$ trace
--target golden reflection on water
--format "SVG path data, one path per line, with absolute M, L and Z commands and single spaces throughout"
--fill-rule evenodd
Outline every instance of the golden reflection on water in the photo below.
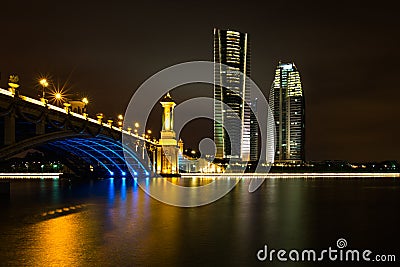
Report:
M 84 242 L 81 240 L 84 238 L 85 224 L 83 224 L 82 216 L 78 213 L 66 215 L 42 221 L 34 225 L 33 229 L 35 238 L 33 241 L 37 244 L 33 244 L 34 250 L 31 254 L 32 264 L 35 266 L 77 266 L 83 264 L 79 261 L 82 259 L 82 251 L 85 251 Z

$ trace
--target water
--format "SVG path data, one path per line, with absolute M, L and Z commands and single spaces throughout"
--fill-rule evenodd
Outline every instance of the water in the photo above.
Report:
M 0 265 L 23 266 L 224 266 L 286 266 L 275 258 L 273 262 L 259 262 L 255 254 L 266 244 L 273 249 L 322 249 L 336 246 L 337 239 L 346 238 L 349 248 L 368 249 L 377 254 L 395 254 L 400 262 L 399 240 L 400 236 L 400 179 L 269 179 L 255 193 L 248 193 L 246 184 L 241 181 L 228 195 L 213 203 L 199 208 L 179 208 L 160 203 L 144 193 L 133 180 L 108 179 L 90 182 L 74 183 L 59 181 L 12 181 L 10 198 L 1 198 L 0 243 Z M 353 264 L 323 262 L 312 266 L 375 266 L 365 263 Z M 288 266 L 311 266 L 311 263 L 292 263 Z M 396 264 L 382 263 L 383 266 L 396 266 Z

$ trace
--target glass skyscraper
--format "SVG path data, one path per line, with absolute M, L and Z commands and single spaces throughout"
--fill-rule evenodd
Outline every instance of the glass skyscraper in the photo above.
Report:
M 250 160 L 253 161 L 257 161 L 259 158 L 259 153 L 258 149 L 259 143 L 259 134 L 258 136 L 259 125 L 257 121 L 257 98 L 256 98 L 251 101 L 250 119 Z
M 305 152 L 304 148 L 305 140 L 305 104 L 300 75 L 294 63 L 282 63 L 280 62 L 276 68 L 274 81 L 271 87 L 269 103 L 273 114 L 277 133 L 276 134 L 276 146 L 275 162 L 286 163 L 299 163 L 305 160 Z
M 249 45 L 248 34 L 230 30 L 226 30 L 214 29 L 214 63 L 218 63 L 229 66 L 225 68 L 220 65 L 215 64 L 214 71 L 214 96 L 215 100 L 214 109 L 214 141 L 216 145 L 216 159 L 227 159 L 231 158 L 246 161 L 250 159 L 250 107 L 244 103 L 250 100 L 250 94 L 246 80 L 240 73 L 250 76 L 250 49 Z

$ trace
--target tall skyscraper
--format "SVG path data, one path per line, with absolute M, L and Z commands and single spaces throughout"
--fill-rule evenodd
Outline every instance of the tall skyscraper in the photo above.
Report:
M 304 148 L 305 140 L 305 104 L 300 75 L 294 63 L 282 63 L 280 62 L 276 68 L 274 81 L 271 87 L 269 103 L 273 114 L 277 133 L 276 134 L 276 146 L 275 162 L 288 163 L 299 163 L 305 160 L 305 152 Z
M 250 160 L 253 161 L 257 161 L 259 158 L 258 145 L 259 147 L 259 137 L 258 135 L 259 125 L 257 121 L 257 98 L 256 98 L 251 101 L 250 119 Z
M 216 145 L 216 158 L 221 159 L 225 159 L 232 158 L 245 161 L 249 160 L 250 154 L 250 107 L 244 103 L 249 100 L 250 94 L 245 77 L 241 76 L 240 72 L 250 77 L 250 47 L 247 33 L 236 32 L 238 31 L 214 29 L 214 62 L 227 65 L 226 69 L 215 63 L 214 72 L 214 96 L 215 100 L 214 109 L 214 141 Z

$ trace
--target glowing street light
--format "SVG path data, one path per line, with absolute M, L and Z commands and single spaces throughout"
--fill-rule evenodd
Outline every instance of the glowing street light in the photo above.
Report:
M 49 84 L 46 78 L 43 78 L 39 80 L 39 82 L 42 87 L 42 102 L 46 102 L 45 97 L 45 87 L 46 89 L 49 85 Z
M 84 105 L 83 111 L 82 111 L 84 116 L 86 117 L 88 116 L 87 112 L 88 114 L 87 108 L 87 104 L 88 106 L 89 101 L 87 97 L 83 97 L 81 101 L 85 104 Z
M 147 133 L 150 135 L 152 132 L 150 129 L 146 131 L 148 132 Z
M 43 88 L 44 87 L 48 87 L 49 84 L 48 83 L 47 79 L 44 78 L 39 81 Z
M 61 100 L 62 98 L 62 94 L 59 92 L 57 92 L 57 94 L 56 92 L 54 96 L 56 100 Z
M 139 128 L 139 126 L 140 126 L 138 122 L 135 122 L 134 126 L 137 128 Z
M 118 120 L 123 120 L 123 115 L 121 114 L 118 115 Z

